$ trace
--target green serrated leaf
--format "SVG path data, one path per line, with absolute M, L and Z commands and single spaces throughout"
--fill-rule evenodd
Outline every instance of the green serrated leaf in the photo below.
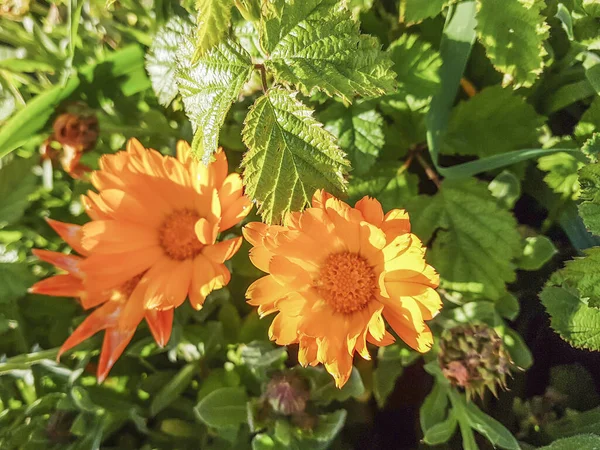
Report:
M 201 157 L 205 164 L 209 164 L 212 154 L 217 150 L 220 130 L 232 103 L 237 99 L 240 91 L 249 78 L 253 68 L 250 56 L 240 45 L 230 40 L 226 40 L 210 50 L 195 63 L 191 63 L 194 50 L 194 36 L 190 34 L 185 36 L 177 55 L 178 60 L 177 69 L 177 82 L 187 114 L 195 130 L 192 150 L 196 156 Z
M 552 328 L 565 340 L 575 347 L 593 350 L 600 350 L 600 309 L 591 307 L 581 300 L 577 296 L 574 292 L 565 288 L 547 285 L 540 295 L 541 300 L 550 316 Z
M 461 180 L 451 180 L 445 179 L 442 183 L 438 193 L 431 197 L 422 196 L 417 198 L 409 205 L 414 231 L 423 241 L 428 242 L 435 234 L 435 238 L 428 252 L 428 260 L 439 272 L 442 279 L 442 286 L 454 290 L 482 295 L 490 299 L 496 299 L 504 294 L 506 282 L 515 281 L 515 267 L 512 260 L 521 254 L 521 239 L 516 229 L 516 221 L 510 213 L 498 207 L 496 202 L 485 184 L 473 179 Z
M 600 154 L 600 133 L 594 133 L 591 138 L 584 143 L 581 150 L 592 163 L 598 163 L 598 158 Z
M 401 91 L 416 98 L 425 99 L 429 98 L 437 93 L 441 85 L 440 77 L 438 73 L 442 63 L 441 58 L 438 52 L 432 49 L 431 44 L 420 40 L 417 35 L 405 34 L 391 44 L 387 51 L 390 55 L 393 62 L 393 69 L 396 73 Z
M 596 96 L 592 102 L 589 107 L 582 116 L 580 120 L 575 129 L 575 135 L 581 138 L 585 139 L 590 137 L 595 132 L 600 129 L 600 96 Z
M 36 190 L 36 178 L 31 170 L 34 162 L 30 159 L 15 158 L 9 161 L 5 160 L 0 160 L 0 228 L 18 222 L 23 215 L 25 210 L 29 204 L 28 196 Z
M 247 195 L 259 202 L 259 211 L 266 222 L 270 223 L 279 222 L 287 212 L 300 210 L 309 203 L 314 192 L 321 188 L 335 195 L 341 194 L 345 189 L 344 175 L 348 165 L 341 150 L 336 146 L 334 137 L 329 133 L 313 118 L 309 109 L 295 98 L 295 94 L 282 89 L 271 89 L 254 103 L 246 118 L 242 134 L 244 142 L 249 150 L 245 155 L 242 164 Z
M 596 0 L 582 0 L 582 6 L 586 13 L 591 16 L 595 18 L 600 18 L 600 3 Z
M 356 176 L 352 176 L 348 189 L 351 205 L 365 196 L 373 197 L 380 201 L 384 210 L 388 211 L 391 209 L 404 209 L 412 198 L 417 197 L 419 179 L 417 175 L 409 173 L 405 171 L 399 171 L 401 167 L 397 167 L 386 165 L 377 165 L 368 173 L 361 177 Z
M 525 244 L 522 255 L 517 261 L 517 266 L 523 270 L 533 271 L 541 269 L 557 252 L 557 249 L 551 240 L 545 236 L 534 236 L 525 238 Z
M 544 47 L 544 42 L 549 36 L 549 29 L 541 12 L 545 5 L 543 0 L 478 0 L 477 27 L 477 32 L 479 39 L 486 49 L 486 53 L 496 68 L 505 75 L 503 85 L 510 85 L 514 88 L 531 86 L 543 70 L 543 58 L 547 53 Z
M 577 257 L 567 262 L 564 268 L 553 274 L 553 283 L 557 285 L 566 286 L 576 289 L 582 299 L 586 302 L 588 306 L 600 308 L 600 247 L 594 247 L 584 251 L 584 257 Z
M 561 152 L 554 154 L 540 157 L 538 161 L 538 167 L 544 171 L 549 173 L 543 179 L 553 191 L 566 199 L 575 199 L 579 196 L 580 186 L 578 179 L 578 171 L 584 164 L 573 154 Z
M 334 135 L 338 140 L 338 144 L 347 154 L 356 174 L 365 174 L 374 164 L 380 151 L 384 144 L 383 117 L 371 106 L 367 104 L 354 104 L 347 108 L 339 103 L 335 103 L 319 114 L 319 119 L 324 123 L 325 129 Z
M 381 51 L 378 41 L 373 37 L 360 34 L 359 27 L 343 4 L 335 0 L 275 0 L 263 15 L 261 43 L 269 57 L 264 64 L 274 73 L 276 81 L 296 86 L 303 94 L 310 94 L 315 91 L 322 91 L 331 96 L 338 96 L 350 103 L 354 96 L 377 96 L 394 89 L 394 75 L 390 68 L 391 62 L 387 54 Z
M 153 89 L 161 105 L 168 106 L 177 95 L 176 68 L 177 52 L 183 41 L 185 36 L 193 33 L 192 28 L 192 24 L 187 20 L 180 17 L 174 16 L 162 27 L 157 32 L 151 46 L 146 56 L 146 69 L 149 75 Z
M 596 235 L 600 235 L 600 164 L 596 163 L 582 167 L 579 172 L 578 177 L 578 184 L 581 190 L 580 195 L 581 202 L 578 207 L 580 215 L 587 229 L 592 233 Z
M 428 18 L 434 17 L 441 13 L 443 9 L 447 4 L 452 3 L 452 0 L 400 0 L 400 4 L 399 8 L 400 14 L 399 22 L 404 23 L 408 26 L 419 23 Z
M 196 47 L 194 55 L 194 61 L 205 54 L 211 49 L 220 43 L 223 39 L 229 28 L 233 5 L 231 0 L 196 0 L 197 20 L 197 36 Z
M 484 89 L 468 100 L 460 103 L 453 109 L 440 151 L 445 154 L 453 154 L 487 156 L 524 148 L 536 143 L 538 138 L 538 128 L 544 124 L 544 118 L 538 115 L 532 106 L 517 94 L 508 89 L 504 89 L 500 86 L 493 86 Z

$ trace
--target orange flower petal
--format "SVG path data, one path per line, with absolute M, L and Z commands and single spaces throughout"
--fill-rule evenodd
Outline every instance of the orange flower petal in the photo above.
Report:
M 171 335 L 174 313 L 174 309 L 168 309 L 166 310 L 147 310 L 145 317 L 151 332 L 156 342 L 161 348 L 165 347 L 169 340 Z
M 102 383 L 106 378 L 111 369 L 133 337 L 136 329 L 130 330 L 121 330 L 117 328 L 111 328 L 106 330 L 97 371 L 97 377 L 98 383 Z
M 384 219 L 384 214 L 380 203 L 376 199 L 366 196 L 355 204 L 355 208 L 359 210 L 362 214 L 365 220 L 375 226 L 380 227 Z
M 207 246 L 202 250 L 202 254 L 212 261 L 216 263 L 223 263 L 228 260 L 234 255 L 235 255 L 240 248 L 242 243 L 242 237 L 238 237 L 223 241 L 213 245 Z
M 82 227 L 78 225 L 67 223 L 61 222 L 47 218 L 46 221 L 61 238 L 72 248 L 77 252 L 82 255 L 87 255 L 87 253 L 81 244 L 82 232 Z
M 84 292 L 83 282 L 78 278 L 70 274 L 61 274 L 39 281 L 29 288 L 29 292 L 35 294 L 40 294 L 52 296 L 67 297 L 80 297 Z
M 35 249 L 31 252 L 38 258 L 70 273 L 81 279 L 84 275 L 81 271 L 81 266 L 84 260 L 76 255 L 69 255 L 62 253 L 39 249 Z

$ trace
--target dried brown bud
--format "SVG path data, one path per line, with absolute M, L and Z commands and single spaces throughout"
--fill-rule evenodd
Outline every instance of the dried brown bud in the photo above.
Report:
M 303 378 L 291 372 L 286 374 L 277 374 L 270 380 L 266 388 L 265 395 L 266 400 L 274 411 L 283 415 L 295 415 L 303 412 L 310 397 L 310 388 L 308 382 Z
M 453 385 L 464 388 L 469 400 L 475 393 L 482 397 L 487 387 L 495 396 L 497 393 L 497 385 L 506 390 L 506 379 L 514 365 L 505 347 L 503 342 L 494 329 L 484 324 L 478 324 L 472 325 L 466 324 L 445 331 L 442 335 L 440 343 L 439 363 L 444 375 Z
M 98 126 L 98 121 L 96 117 L 92 115 L 86 116 L 66 113 L 59 116 L 55 121 L 53 125 L 54 135 L 54 139 L 58 142 L 65 148 L 69 147 L 72 152 L 84 152 L 92 148 L 95 144 L 97 140 L 99 131 Z

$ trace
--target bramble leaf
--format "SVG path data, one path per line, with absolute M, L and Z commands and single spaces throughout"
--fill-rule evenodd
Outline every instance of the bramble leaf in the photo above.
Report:
M 582 299 L 578 298 L 576 293 L 571 289 L 554 286 L 552 281 L 544 289 L 540 295 L 541 300 L 550 316 L 552 328 L 566 341 L 574 347 L 595 350 L 600 350 L 600 309 L 588 306 Z
M 188 21 L 180 17 L 174 16 L 162 27 L 158 30 L 155 36 L 146 58 L 146 69 L 149 75 L 153 89 L 157 97 L 160 104 L 166 107 L 171 103 L 178 93 L 176 78 L 176 58 L 177 52 L 185 36 L 192 33 L 192 24 Z
M 373 197 L 380 201 L 385 212 L 396 208 L 405 208 L 410 199 L 418 195 L 418 176 L 404 171 L 399 173 L 400 167 L 396 166 L 378 166 L 363 176 L 357 176 L 353 175 L 348 186 L 349 200 L 351 205 L 365 196 Z
M 581 138 L 585 138 L 589 137 L 596 131 L 600 129 L 600 96 L 596 96 L 592 102 L 589 107 L 582 116 L 580 120 L 575 129 L 575 135 Z
M 561 152 L 554 154 L 540 157 L 538 160 L 538 167 L 542 170 L 548 172 L 543 179 L 553 191 L 562 197 L 568 199 L 574 199 L 578 197 L 580 189 L 578 178 L 578 171 L 584 164 L 575 157 L 568 153 Z
M 538 134 L 537 129 L 544 124 L 544 118 L 538 115 L 532 106 L 521 97 L 510 90 L 497 86 L 486 88 L 468 100 L 460 103 L 454 108 L 443 141 L 441 152 L 447 154 L 455 154 L 485 156 L 494 155 L 527 147 L 537 142 Z
M 423 99 L 429 98 L 437 92 L 441 85 L 441 83 L 438 71 L 442 63 L 439 53 L 433 49 L 429 43 L 419 40 L 416 35 L 405 34 L 391 44 L 387 51 L 390 55 L 393 62 L 393 70 L 397 73 L 397 78 L 401 91 L 416 98 Z
M 193 35 L 188 34 L 183 41 L 178 55 L 177 76 L 177 81 L 187 114 L 195 130 L 195 134 L 191 149 L 195 155 L 202 158 L 204 163 L 208 163 L 212 155 L 217 149 L 220 130 L 231 105 L 237 98 L 241 89 L 251 75 L 253 66 L 249 55 L 240 45 L 230 40 L 225 41 L 210 50 L 195 63 L 192 63 L 194 48 L 194 39 Z
M 520 257 L 517 262 L 518 267 L 523 270 L 533 271 L 538 270 L 546 264 L 558 251 L 551 240 L 545 236 L 534 236 L 525 238 L 525 244 L 522 255 Z
M 228 30 L 231 19 L 232 4 L 231 0 L 196 0 L 197 20 L 197 39 L 194 59 L 203 56 L 208 51 L 220 43 Z
M 531 86 L 543 70 L 543 57 L 547 54 L 543 44 L 549 35 L 548 28 L 540 11 L 546 6 L 542 0 L 478 0 L 477 27 L 477 36 L 486 49 L 486 53 L 496 68 L 505 75 L 503 81 L 504 86 L 511 85 L 515 88 Z
M 440 273 L 443 286 L 450 289 L 482 295 L 490 299 L 496 299 L 505 294 L 505 282 L 515 281 L 515 267 L 512 260 L 521 255 L 521 239 L 516 229 L 516 221 L 510 213 L 498 207 L 496 201 L 484 184 L 474 179 L 462 180 L 451 180 L 445 179 L 437 194 L 431 197 L 425 196 L 417 197 L 409 206 L 414 231 L 425 243 L 435 236 L 428 254 L 428 260 Z
M 259 211 L 266 222 L 271 223 L 280 221 L 287 212 L 300 210 L 309 203 L 312 195 L 318 189 L 323 188 L 334 195 L 338 195 L 346 190 L 344 176 L 348 166 L 343 153 L 336 145 L 334 137 L 323 128 L 321 124 L 312 117 L 311 110 L 295 98 L 295 94 L 285 90 L 276 88 L 270 90 L 256 101 L 247 115 L 242 133 L 243 139 L 249 150 L 245 155 L 242 164 L 247 194 L 259 203 Z
M 600 308 L 600 247 L 594 247 L 585 251 L 585 257 L 577 257 L 567 262 L 564 268 L 554 273 L 551 280 L 553 284 L 571 288 L 576 290 L 581 298 L 588 306 L 593 307 Z
M 579 213 L 582 218 L 587 229 L 593 234 L 600 235 L 600 163 L 583 166 L 579 171 L 580 198 L 582 201 L 579 205 Z
M 400 0 L 400 4 L 399 8 L 400 12 L 400 22 L 404 23 L 408 26 L 422 22 L 424 19 L 434 17 L 441 13 L 442 9 L 449 3 L 451 3 L 451 0 L 429 0 L 425 1 L 421 0 Z
M 262 46 L 269 56 L 264 64 L 274 73 L 276 82 L 294 85 L 305 95 L 320 90 L 331 96 L 338 96 L 350 103 L 355 95 L 368 96 L 377 96 L 394 89 L 394 75 L 390 68 L 391 62 L 387 54 L 381 51 L 378 41 L 373 37 L 360 34 L 359 27 L 343 4 L 334 0 L 276 0 L 267 8 L 263 17 L 263 34 L 261 38 Z
M 383 118 L 373 107 L 366 104 L 355 104 L 347 108 L 336 102 L 321 113 L 318 118 L 324 123 L 325 129 L 334 135 L 338 140 L 338 144 L 348 155 L 355 173 L 364 174 L 373 166 L 381 149 L 385 143 L 383 131 Z
M 582 147 L 581 150 L 592 163 L 598 163 L 598 157 L 600 154 L 600 133 L 594 133 L 591 138 L 586 141 Z

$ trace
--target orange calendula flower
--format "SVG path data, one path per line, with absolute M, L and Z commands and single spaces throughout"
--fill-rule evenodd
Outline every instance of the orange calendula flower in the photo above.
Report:
M 130 140 L 126 151 L 102 157 L 99 170 L 92 174 L 91 180 L 99 193 L 91 192 L 81 198 L 92 221 L 81 226 L 49 220 L 49 224 L 80 256 L 40 250 L 34 251 L 38 257 L 67 272 L 39 282 L 31 288 L 32 292 L 50 295 L 78 297 L 85 309 L 96 308 L 63 344 L 60 354 L 100 331 L 106 330 L 98 370 L 98 379 L 102 381 L 131 339 L 139 323 L 145 318 L 157 343 L 162 347 L 168 342 L 172 328 L 173 312 L 188 296 L 193 308 L 200 309 L 209 292 L 227 285 L 231 276 L 224 263 L 237 252 L 241 244 L 242 237 L 217 242 L 218 235 L 241 221 L 251 210 L 250 200 L 244 195 L 239 174 L 229 174 L 225 153 L 220 149 L 216 154 L 216 160 L 207 166 L 192 159 L 189 144 L 182 142 L 178 143 L 177 158 L 162 155 L 154 150 L 145 149 L 137 140 Z
M 270 338 L 280 345 L 299 343 L 299 361 L 303 366 L 322 363 L 333 376 L 338 387 L 342 387 L 351 375 L 353 356 L 356 351 L 365 359 L 371 359 L 365 342 L 381 346 L 389 345 L 395 339 L 386 329 L 384 318 L 401 339 L 417 351 L 426 352 L 432 347 L 432 335 L 425 321 L 433 318 L 441 308 L 441 301 L 436 289 L 440 277 L 424 260 L 425 251 L 419 239 L 411 233 L 408 214 L 403 210 L 394 209 L 385 215 L 378 200 L 365 197 L 353 207 L 320 190 L 313 197 L 311 208 L 288 215 L 283 226 L 251 222 L 244 229 L 244 236 L 254 246 L 249 255 L 255 266 L 270 274 L 252 283 L 247 292 L 248 303 L 257 306 L 260 316 L 278 312 L 269 331 Z

